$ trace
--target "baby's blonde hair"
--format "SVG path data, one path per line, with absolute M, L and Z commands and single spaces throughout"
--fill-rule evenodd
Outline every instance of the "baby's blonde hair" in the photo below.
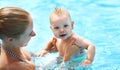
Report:
M 52 14 L 54 14 L 58 16 L 68 16 L 71 21 L 71 17 L 70 14 L 66 9 L 62 8 L 58 8 L 56 7 L 52 12 L 50 16 L 50 20 L 52 16 Z
M 53 12 L 54 13 L 60 16 L 66 14 L 70 16 L 69 12 L 65 9 L 63 8 L 58 8 L 56 7 Z
M 63 13 L 63 9 L 61 8 L 55 8 L 54 13 L 58 15 L 62 15 Z

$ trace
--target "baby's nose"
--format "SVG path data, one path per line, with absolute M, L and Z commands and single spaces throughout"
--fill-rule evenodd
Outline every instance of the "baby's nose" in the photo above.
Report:
M 62 28 L 60 28 L 60 32 L 63 32 L 65 30 Z

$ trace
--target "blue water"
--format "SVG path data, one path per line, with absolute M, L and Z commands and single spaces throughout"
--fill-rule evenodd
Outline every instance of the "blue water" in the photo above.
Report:
M 0 0 L 0 8 L 6 6 L 15 6 L 20 7 L 29 11 L 32 16 L 34 24 L 34 30 L 36 33 L 37 34 L 36 37 L 32 38 L 29 44 L 26 48 L 28 50 L 33 52 L 37 52 L 41 50 L 45 45 L 45 44 L 53 35 L 49 27 L 49 16 L 51 11 L 56 7 L 63 7 L 67 9 L 70 13 L 75 23 L 74 32 L 88 39 L 94 43 L 96 47 L 96 53 L 94 61 L 91 67 L 92 69 L 93 70 L 120 70 L 120 42 L 119 44 L 120 36 L 120 0 L 65 0 L 67 1 L 63 0 Z

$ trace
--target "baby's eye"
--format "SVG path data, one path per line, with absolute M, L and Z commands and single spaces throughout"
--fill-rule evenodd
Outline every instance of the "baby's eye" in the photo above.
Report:
M 64 25 L 64 27 L 68 27 L 68 25 Z
M 59 29 L 59 27 L 54 27 L 54 29 Z

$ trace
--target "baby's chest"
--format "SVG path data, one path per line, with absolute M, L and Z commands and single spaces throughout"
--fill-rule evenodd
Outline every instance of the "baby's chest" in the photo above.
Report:
M 56 45 L 57 49 L 60 51 L 64 49 L 65 49 L 65 43 L 57 42 Z
M 59 54 L 64 55 L 64 53 L 68 46 L 67 46 L 65 42 L 57 42 L 56 44 L 57 50 L 61 53 Z

